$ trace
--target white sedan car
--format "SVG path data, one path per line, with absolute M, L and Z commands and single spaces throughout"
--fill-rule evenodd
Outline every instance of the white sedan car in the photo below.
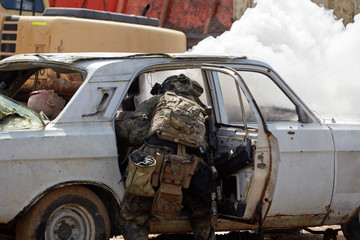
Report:
M 12 235 L 19 239 L 107 239 L 112 236 L 121 234 L 118 221 L 122 198 L 125 190 L 119 166 L 126 154 L 127 147 L 116 139 L 115 121 L 149 97 L 151 88 L 171 75 L 183 73 L 203 86 L 204 92 L 200 99 L 208 108 L 211 118 L 211 142 L 215 159 L 241 145 L 247 146 L 253 162 L 246 167 L 232 171 L 221 177 L 217 199 L 218 220 L 216 230 L 223 231 L 284 229 L 335 224 L 342 224 L 346 239 L 360 239 L 359 207 L 360 203 L 360 123 L 327 123 L 311 111 L 270 66 L 261 62 L 250 60 L 245 57 L 150 54 L 81 53 L 75 54 L 29 54 L 10 57 L 0 61 L 0 234 Z M 33 89 L 54 89 L 67 100 L 66 108 L 52 121 L 26 107 L 29 87 Z M 151 233 L 178 233 L 191 231 L 187 214 L 184 210 L 177 219 L 151 222 Z

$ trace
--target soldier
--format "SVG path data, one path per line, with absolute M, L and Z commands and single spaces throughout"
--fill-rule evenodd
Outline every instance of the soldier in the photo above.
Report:
M 123 235 L 126 240 L 139 240 L 148 239 L 150 228 L 150 220 L 151 216 L 160 220 L 169 219 L 178 215 L 182 207 L 182 202 L 190 212 L 190 220 L 195 239 L 209 240 L 216 239 L 211 223 L 209 201 L 195 199 L 188 188 L 190 179 L 177 174 L 185 171 L 190 177 L 199 166 L 205 162 L 199 157 L 201 153 L 199 149 L 206 147 L 205 134 L 205 120 L 206 114 L 204 110 L 196 101 L 203 91 L 202 87 L 195 81 L 182 74 L 168 77 L 157 89 L 151 90 L 155 95 L 138 106 L 136 110 L 129 119 L 121 122 L 116 122 L 116 129 L 118 138 L 127 138 L 134 145 L 143 145 L 131 155 L 128 167 L 128 174 L 126 182 L 126 192 L 123 200 L 121 212 L 121 224 Z M 141 176 L 144 186 L 134 188 L 141 188 L 141 191 L 133 191 L 136 178 L 136 173 L 143 169 L 147 169 L 150 174 L 155 173 L 169 179 L 161 179 L 154 181 L 154 174 L 152 178 L 152 184 L 155 188 L 149 188 L 150 176 L 148 180 L 144 180 L 144 170 Z M 139 162 L 146 165 L 150 168 L 139 168 Z M 173 194 L 176 189 L 180 189 L 179 193 Z M 153 162 L 156 157 L 156 168 Z M 164 171 L 160 175 L 158 171 Z M 161 169 L 157 171 L 153 169 Z

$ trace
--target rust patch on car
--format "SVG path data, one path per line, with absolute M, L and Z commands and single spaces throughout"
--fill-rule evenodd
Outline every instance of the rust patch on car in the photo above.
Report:
M 307 215 L 295 216 L 291 216 L 284 214 L 278 214 L 273 216 L 269 216 L 265 219 L 263 227 L 265 228 L 270 227 L 276 229 L 282 229 L 298 227 L 305 227 L 318 226 L 322 225 L 323 219 L 324 219 L 324 215 Z
M 171 232 L 172 233 L 181 233 L 192 232 L 192 229 L 189 220 L 185 219 L 179 219 L 177 220 L 172 220 L 160 221 L 152 220 L 150 226 L 151 224 L 151 231 L 149 232 L 156 234 L 167 233 Z M 223 219 L 218 219 L 217 226 L 213 229 L 216 231 L 227 231 L 250 230 L 254 230 L 258 228 L 257 224 L 254 225 L 243 222 L 239 222 Z
M 326 214 L 322 223 L 322 225 L 323 225 L 325 221 L 330 219 L 330 213 L 331 213 L 335 212 L 330 208 L 330 205 L 326 205 L 328 206 L 325 206 L 326 212 Z

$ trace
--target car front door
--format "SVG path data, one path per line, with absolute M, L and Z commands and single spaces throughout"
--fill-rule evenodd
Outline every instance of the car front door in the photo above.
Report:
M 334 146 L 331 131 L 326 125 L 319 122 L 299 99 L 278 76 L 271 69 L 255 69 L 251 71 L 245 70 L 238 71 L 246 83 L 260 110 L 262 117 L 266 123 L 267 130 L 277 139 L 279 158 L 273 158 L 272 166 L 277 169 L 275 188 L 270 209 L 268 213 L 268 220 L 274 219 L 271 225 L 275 224 L 280 227 L 298 225 L 311 225 L 322 224 L 329 211 L 333 188 L 334 174 Z
M 263 216 L 268 216 L 265 225 L 281 227 L 299 225 L 315 225 L 323 222 L 328 213 L 331 200 L 334 177 L 334 145 L 330 129 L 325 125 L 319 122 L 299 99 L 278 76 L 275 72 L 269 69 L 257 66 L 250 67 L 246 65 L 246 71 L 236 66 L 236 73 L 231 69 L 206 69 L 213 80 L 213 95 L 217 100 L 215 105 L 216 119 L 219 128 L 217 134 L 219 146 L 233 146 L 246 137 L 251 139 L 254 150 L 253 154 L 254 164 L 252 169 L 246 168 L 237 172 L 237 186 L 239 195 L 246 203 L 246 208 L 242 219 L 250 219 L 255 216 L 257 205 L 262 204 Z
M 266 131 L 265 125 L 253 99 L 246 86 L 242 78 L 234 69 L 217 66 L 206 66 L 202 68 L 208 81 L 213 101 L 214 117 L 216 128 L 217 149 L 222 152 L 231 151 L 241 144 L 250 141 L 252 146 L 251 155 L 255 162 L 247 167 L 238 170 L 227 176 L 222 179 L 224 197 L 233 194 L 237 204 L 244 204 L 245 208 L 241 215 L 234 216 L 233 220 L 253 220 L 258 212 L 259 203 L 263 206 L 262 209 L 267 209 L 269 206 L 269 201 L 264 201 L 264 194 L 268 185 L 268 180 L 270 176 L 272 158 L 270 141 Z M 248 126 L 247 123 L 247 118 L 251 118 L 256 122 Z M 238 117 L 238 121 L 231 120 Z

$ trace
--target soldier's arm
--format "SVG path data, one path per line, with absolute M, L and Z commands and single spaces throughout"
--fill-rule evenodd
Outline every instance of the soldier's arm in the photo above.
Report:
M 151 98 L 146 100 L 139 105 L 136 109 L 134 113 L 134 117 L 144 116 L 142 115 L 144 114 L 150 119 L 152 118 L 154 111 L 155 113 L 156 103 L 159 98 L 160 97 L 156 95 L 156 96 L 151 97 Z

